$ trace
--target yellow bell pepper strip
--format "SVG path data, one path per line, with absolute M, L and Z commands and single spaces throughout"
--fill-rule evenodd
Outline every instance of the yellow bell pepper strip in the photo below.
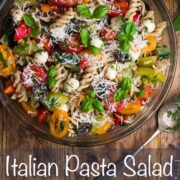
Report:
M 142 53 L 146 54 L 151 52 L 155 50 L 157 46 L 157 41 L 155 37 L 151 35 L 148 35 L 146 38 L 146 39 L 148 42 L 147 46 L 142 48 L 141 51 Z
M 69 127 L 70 123 L 68 122 L 70 121 L 69 118 L 68 113 L 64 111 L 60 110 L 56 110 L 53 114 L 50 121 L 50 131 L 53 136 L 57 138 L 61 138 L 65 136 L 67 134 Z
M 96 133 L 99 135 L 105 134 L 112 126 L 114 124 L 110 121 L 106 120 L 102 127 L 99 128 Z
M 131 102 L 126 105 L 123 109 L 119 111 L 122 115 L 132 115 L 137 113 L 140 112 L 142 106 L 140 102 L 138 101 L 134 101 L 136 102 Z
M 158 56 L 151 56 L 147 57 L 143 57 L 139 58 L 138 62 L 138 66 L 141 67 L 152 67 L 155 63 L 157 60 Z
M 161 72 L 151 68 L 141 67 L 134 71 L 134 75 L 137 76 L 147 77 L 149 79 L 155 81 L 164 82 L 166 78 L 166 76 Z
M 10 49 L 7 45 L 0 45 L 0 76 L 6 77 L 11 75 L 15 70 L 16 69 L 14 56 L 13 55 Z
M 51 111 L 55 111 L 56 110 L 65 104 L 69 101 L 69 98 L 67 96 L 60 92 L 54 93 L 56 92 L 50 92 L 47 97 L 47 99 L 43 102 L 46 107 Z
M 38 113 L 37 109 L 31 107 L 29 103 L 27 102 L 22 101 L 21 104 L 21 105 L 23 108 L 28 114 L 29 115 L 32 117 L 36 117 L 38 114 Z

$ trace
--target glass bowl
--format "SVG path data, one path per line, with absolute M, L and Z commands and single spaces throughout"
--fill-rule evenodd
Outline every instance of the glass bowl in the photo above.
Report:
M 144 109 L 139 113 L 135 116 L 135 120 L 131 125 L 126 127 L 122 127 L 118 126 L 113 129 L 107 133 L 103 135 L 85 136 L 69 137 L 65 137 L 61 139 L 54 138 L 50 133 L 48 127 L 39 125 L 36 120 L 28 116 L 18 103 L 12 100 L 4 94 L 4 90 L 2 80 L 0 80 L 0 100 L 7 110 L 12 114 L 14 118 L 29 130 L 39 136 L 43 138 L 51 141 L 57 143 L 65 145 L 74 146 L 92 146 L 99 145 L 111 142 L 122 138 L 128 135 L 136 130 L 144 124 L 156 111 L 160 106 L 164 100 L 168 93 L 171 87 L 174 77 L 176 69 L 177 55 L 176 38 L 171 19 L 166 8 L 164 4 L 161 0 L 143 0 L 149 6 L 151 10 L 154 10 L 157 22 L 166 20 L 167 24 L 167 29 L 163 36 L 162 42 L 170 47 L 172 54 L 170 61 L 171 64 L 167 75 L 167 79 L 165 83 L 158 89 L 152 97 L 148 105 L 146 105 Z M 2 0 L 0 7 L 0 17 L 1 27 L 0 32 L 2 32 L 3 22 L 4 18 L 7 16 L 8 12 L 12 5 L 13 0 Z

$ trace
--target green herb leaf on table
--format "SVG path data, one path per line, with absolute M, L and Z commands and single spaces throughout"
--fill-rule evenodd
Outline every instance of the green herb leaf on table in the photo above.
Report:
M 104 112 L 105 111 L 103 106 L 101 102 L 102 101 L 96 100 L 94 100 L 93 103 L 93 108 L 99 111 L 100 112 Z
M 101 53 L 101 50 L 98 48 L 94 46 L 90 45 L 88 48 L 91 52 L 93 54 L 97 55 Z
M 90 34 L 89 30 L 85 29 L 81 29 L 80 34 L 81 40 L 85 47 L 87 48 L 89 44 L 90 38 Z
M 106 16 L 109 10 L 109 7 L 106 5 L 102 5 L 100 6 L 99 6 L 94 10 L 93 15 L 96 19 L 101 19 L 105 16 Z
M 180 15 L 178 15 L 175 19 L 173 23 L 174 27 L 176 31 L 180 31 Z
M 83 5 L 78 5 L 77 8 L 78 13 L 82 16 L 86 18 L 91 19 L 93 18 L 93 15 L 90 10 L 86 5 L 82 4 Z

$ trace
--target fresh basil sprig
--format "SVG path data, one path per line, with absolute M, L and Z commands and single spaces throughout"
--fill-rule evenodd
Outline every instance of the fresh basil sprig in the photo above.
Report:
M 95 46 L 91 45 L 90 42 L 90 31 L 86 29 L 82 28 L 84 29 L 81 29 L 80 34 L 81 40 L 84 46 L 90 50 L 92 54 L 93 54 L 97 55 L 101 53 L 101 50 Z
M 123 33 L 119 35 L 118 34 L 118 39 L 120 42 L 120 47 L 123 53 L 128 53 L 130 49 L 130 43 L 133 39 L 134 34 L 135 36 L 136 30 L 137 32 L 136 25 L 135 26 L 134 22 L 127 22 L 126 24 L 125 22 L 123 29 Z
M 122 81 L 119 83 L 119 87 L 122 89 L 117 90 L 114 95 L 114 101 L 117 102 L 118 102 L 126 98 L 127 97 L 130 90 L 132 86 L 132 82 L 130 78 L 126 77 L 123 77 Z
M 85 29 L 81 29 L 80 34 L 81 40 L 84 46 L 87 48 L 89 44 L 90 38 L 90 34 L 89 30 Z
M 29 14 L 24 14 L 23 17 L 24 22 L 25 20 L 26 25 L 32 29 L 32 35 L 33 37 L 37 37 L 41 32 L 38 26 L 33 17 Z
M 96 96 L 94 91 L 89 91 L 86 97 L 81 106 L 81 111 L 84 112 L 88 112 L 94 108 L 95 109 L 100 112 L 104 112 L 105 111 L 103 106 L 101 102 L 101 101 L 98 100 L 94 97 Z
M 117 90 L 114 95 L 114 101 L 117 102 L 118 102 L 126 98 L 128 94 L 128 91 L 124 90 Z
M 99 6 L 94 10 L 93 15 L 96 19 L 102 19 L 105 15 L 106 17 L 107 12 L 108 14 L 109 8 L 107 5 L 102 5 L 100 6 Z
M 126 77 L 123 77 L 122 81 L 119 83 L 119 85 L 121 88 L 122 89 L 128 91 L 130 90 L 132 86 L 132 82 L 130 78 Z
M 92 19 L 93 17 L 93 15 L 88 7 L 84 4 L 80 5 L 78 5 L 77 8 L 77 10 L 81 16 L 85 17 L 89 19 Z
M 90 11 L 89 7 L 88 7 L 84 4 L 80 5 L 77 6 L 77 11 L 78 11 L 80 15 L 86 18 L 91 19 L 95 18 L 97 19 L 101 19 L 108 13 L 109 9 L 110 8 L 106 5 L 101 5 L 96 8 L 93 13 Z

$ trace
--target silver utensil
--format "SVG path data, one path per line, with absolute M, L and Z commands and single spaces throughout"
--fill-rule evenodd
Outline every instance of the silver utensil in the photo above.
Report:
M 177 119 L 180 118 L 180 99 L 179 101 L 175 100 L 177 101 L 172 101 L 162 106 L 158 114 L 158 128 L 152 136 L 131 155 L 134 157 L 135 157 L 155 138 L 162 132 L 166 131 L 167 132 L 173 132 L 173 128 L 175 127 L 177 123 Z M 125 168 L 124 161 L 122 161 L 116 164 L 117 176 L 125 170 Z M 104 177 L 102 176 L 98 177 L 97 180 L 114 180 L 117 178 L 113 177 L 110 177 L 106 175 Z M 125 160 L 128 165 L 132 160 L 132 158 L 130 158 Z

